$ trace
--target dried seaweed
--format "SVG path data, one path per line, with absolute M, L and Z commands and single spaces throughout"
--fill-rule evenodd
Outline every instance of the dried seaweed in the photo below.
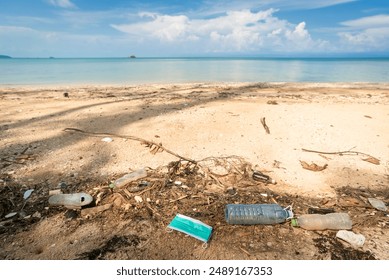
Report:
M 314 163 L 309 164 L 304 161 L 299 160 L 301 161 L 300 162 L 303 168 L 308 170 L 318 172 L 318 171 L 322 171 L 327 168 L 327 167 L 329 165 L 325 164 L 322 166 L 320 166 Z
M 361 160 L 366 161 L 373 164 L 378 165 L 380 164 L 380 161 L 378 159 L 371 156 L 367 157 L 369 158 L 364 158 Z
M 158 153 L 160 153 L 166 150 L 162 147 L 162 143 L 159 143 L 157 146 L 155 143 L 146 141 L 147 142 L 141 142 L 141 144 L 148 148 L 149 148 L 151 154 L 152 153 L 154 155 Z
M 368 157 L 362 160 L 369 162 L 373 164 L 379 165 L 380 164 L 380 160 L 368 154 L 362 152 L 356 151 L 352 151 L 353 148 L 350 149 L 346 151 L 334 152 L 327 152 L 312 150 L 302 148 L 302 151 L 307 152 L 309 152 L 321 154 L 325 154 L 330 155 L 328 154 L 335 155 L 341 155 L 339 156 L 348 155 L 361 155 L 366 156 Z

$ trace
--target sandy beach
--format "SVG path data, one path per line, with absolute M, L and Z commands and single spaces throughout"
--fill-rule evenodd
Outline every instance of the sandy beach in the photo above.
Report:
M 65 237 L 66 242 L 37 239 L 43 228 L 55 238 L 60 236 L 59 226 L 69 236 L 62 224 L 78 222 L 64 218 L 62 210 L 46 210 L 48 191 L 56 189 L 60 182 L 65 182 L 71 190 L 83 190 L 92 193 L 93 188 L 107 186 L 109 182 L 133 170 L 146 167 L 156 169 L 180 158 L 166 152 L 152 154 L 142 143 L 119 136 L 132 136 L 155 142 L 181 156 L 198 162 L 208 157 L 222 158 L 237 156 L 249 164 L 252 170 L 258 170 L 274 179 L 278 184 L 258 184 L 258 193 L 276 193 L 289 199 L 297 214 L 302 214 L 310 207 L 334 207 L 338 210 L 349 211 L 357 221 L 355 230 L 365 235 L 367 240 L 361 252 L 369 252 L 377 259 L 389 259 L 388 223 L 385 214 L 368 207 L 367 197 L 375 197 L 389 204 L 389 84 L 350 83 L 346 84 L 304 83 L 225 83 L 211 84 L 200 83 L 196 84 L 170 84 L 115 86 L 46 86 L 0 87 L 0 109 L 1 206 L 2 247 L 0 258 L 21 258 L 72 259 L 100 244 L 102 240 L 123 234 L 124 226 L 114 227 L 109 231 L 94 225 L 90 232 L 99 232 L 103 238 L 89 241 L 83 246 L 65 252 L 61 250 L 70 237 L 79 241 L 82 234 L 75 224 L 67 225 L 80 236 Z M 321 253 L 312 240 L 305 251 L 282 253 L 288 244 L 279 245 L 275 240 L 268 241 L 266 249 L 252 247 L 244 228 L 235 227 L 241 243 L 221 252 L 215 248 L 224 244 L 231 231 L 222 219 L 204 218 L 215 227 L 215 235 L 207 251 L 200 251 L 201 244 L 195 244 L 194 253 L 186 252 L 180 255 L 171 248 L 154 255 L 142 247 L 131 249 L 130 258 L 240 259 L 327 259 L 330 255 Z M 42 216 L 31 223 L 11 223 L 3 217 L 23 204 L 22 194 L 26 189 L 36 189 L 25 208 L 29 216 L 37 212 Z M 171 207 L 171 213 L 161 212 L 156 217 L 167 215 L 157 222 L 159 236 L 173 213 L 184 207 L 186 214 L 195 213 L 201 208 L 190 203 L 191 193 L 188 198 L 177 201 L 178 205 Z M 277 229 L 277 234 L 294 235 L 313 240 L 317 234 L 283 226 Z M 90 133 L 111 134 L 111 142 L 102 141 L 103 136 L 93 136 L 73 131 L 64 131 L 65 128 L 76 128 Z M 241 198 L 227 201 L 244 203 L 243 198 L 250 197 L 252 203 L 260 199 L 255 191 L 245 193 L 243 189 Z M 230 188 L 239 193 L 239 186 L 220 181 L 221 196 Z M 303 168 L 302 162 L 324 168 L 321 172 Z M 125 211 L 126 202 L 114 204 L 114 211 Z M 150 194 L 150 207 L 157 210 L 156 198 Z M 270 133 L 266 132 L 261 121 L 264 117 Z M 178 242 L 191 242 L 177 234 Z M 51 241 L 57 244 L 55 248 L 48 249 Z M 103 217 L 87 220 L 93 224 Z M 372 224 L 364 225 L 364 219 L 370 219 Z M 130 205 L 141 211 L 133 200 Z M 217 235 L 218 226 L 220 231 L 225 235 Z M 16 231 L 17 235 L 12 236 L 9 232 Z M 143 243 L 149 236 L 140 238 Z M 22 250 L 28 243 L 30 249 Z M 310 206 L 310 199 L 317 204 Z M 302 198 L 307 204 L 299 204 Z M 116 258 L 128 258 L 117 254 Z M 12 192 L 12 203 L 8 202 Z M 15 194 L 18 187 L 21 194 Z

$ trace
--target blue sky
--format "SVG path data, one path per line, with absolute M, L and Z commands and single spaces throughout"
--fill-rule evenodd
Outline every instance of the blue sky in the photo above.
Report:
M 0 0 L 0 53 L 18 57 L 121 57 L 133 54 L 139 57 L 158 56 L 348 56 L 389 56 L 389 0 L 199 0 L 156 0 L 152 1 L 108 0 Z

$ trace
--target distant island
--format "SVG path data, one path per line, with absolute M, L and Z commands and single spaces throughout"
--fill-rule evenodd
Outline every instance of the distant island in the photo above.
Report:
M 0 55 L 0 59 L 8 59 L 12 58 L 12 57 L 5 55 Z
M 136 58 L 136 56 L 135 55 L 131 55 L 131 56 L 128 57 L 130 58 Z

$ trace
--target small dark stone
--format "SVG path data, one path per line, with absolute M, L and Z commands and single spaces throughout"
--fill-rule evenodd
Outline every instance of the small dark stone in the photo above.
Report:
M 231 188 L 233 187 L 227 189 L 227 194 L 231 195 L 235 195 L 236 193 L 236 192 L 235 188 Z
M 73 210 L 69 210 L 65 212 L 65 218 L 68 219 L 73 219 L 77 218 L 79 214 L 78 211 Z
M 63 189 L 68 187 L 66 183 L 64 182 L 60 182 L 58 185 L 59 188 Z
M 69 94 L 70 93 L 66 92 L 62 94 L 64 95 L 63 96 L 67 98 L 69 98 Z

